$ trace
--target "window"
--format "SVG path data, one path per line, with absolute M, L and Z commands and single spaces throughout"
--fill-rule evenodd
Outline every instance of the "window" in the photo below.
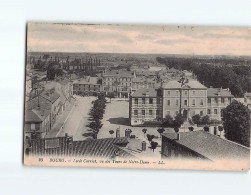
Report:
M 184 105 L 187 106 L 187 100 L 184 100 Z
M 135 98 L 135 104 L 138 104 L 138 98 Z
M 142 115 L 145 116 L 145 110 L 142 110 Z
M 167 91 L 168 95 L 170 95 L 170 91 Z
M 195 91 L 193 91 L 193 95 L 195 95 Z
M 203 104 L 203 99 L 201 99 L 200 104 L 202 107 L 204 103 Z
M 176 94 L 177 96 L 179 92 L 177 91 L 179 90 L 176 90 Z
M 204 115 L 203 114 L 203 111 L 200 111 L 200 116 Z
M 221 103 L 224 103 L 224 98 L 221 98 Z
M 217 114 L 217 109 L 214 109 L 214 114 Z
M 207 111 L 207 114 L 211 114 L 211 110 L 209 108 Z
M 35 130 L 35 124 L 31 124 L 31 130 Z
M 160 111 L 158 110 L 156 110 L 156 115 L 159 115 L 160 113 Z
M 192 104 L 194 107 L 195 105 L 195 99 L 193 99 Z
M 153 104 L 153 99 L 151 97 L 149 100 L 149 104 Z
M 211 98 L 208 98 L 208 104 L 211 104 Z
M 138 115 L 138 110 L 134 110 L 134 115 Z
M 178 106 L 178 102 L 180 101 L 176 100 L 176 106 Z
M 170 106 L 170 100 L 167 100 L 167 105 Z
M 145 98 L 142 98 L 142 104 L 145 104 Z
M 151 110 L 149 110 L 149 115 L 153 115 L 153 111 Z
M 185 89 L 184 94 L 187 95 L 188 91 L 187 93 L 187 89 L 186 91 Z
M 160 98 L 157 98 L 157 104 L 160 104 Z
M 218 98 L 214 98 L 216 105 L 218 102 Z

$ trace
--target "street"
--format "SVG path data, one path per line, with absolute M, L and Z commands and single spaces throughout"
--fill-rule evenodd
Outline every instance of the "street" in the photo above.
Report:
M 94 98 L 96 97 L 87 97 L 75 96 L 76 100 L 72 109 L 65 121 L 61 129 L 57 134 L 56 136 L 59 137 L 61 137 L 65 135 L 66 132 L 69 136 L 73 136 L 73 139 L 74 141 L 83 140 L 87 138 L 81 134 L 89 132 L 86 130 L 89 129 L 85 126 L 88 124 L 88 120 L 89 116 L 88 114 L 92 106 L 91 102 L 96 99 Z

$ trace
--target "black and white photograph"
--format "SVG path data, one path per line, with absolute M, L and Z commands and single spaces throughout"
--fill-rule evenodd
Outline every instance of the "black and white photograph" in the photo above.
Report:
M 104 25 L 53 23 L 27 23 L 27 30 L 24 127 L 24 165 L 55 166 L 74 166 L 128 168 L 216 170 L 248 171 L 250 164 L 250 120 L 251 98 L 251 28 L 190 26 L 128 25 Z

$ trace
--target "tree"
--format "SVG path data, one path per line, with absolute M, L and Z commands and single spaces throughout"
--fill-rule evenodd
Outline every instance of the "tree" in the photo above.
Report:
M 174 127 L 176 127 L 180 128 L 180 126 L 184 123 L 185 119 L 182 115 L 182 113 L 181 115 L 180 113 L 176 115 L 175 118 L 174 123 Z
M 177 134 L 179 132 L 179 128 L 178 127 L 174 127 L 174 130 Z
M 203 116 L 200 121 L 200 124 L 206 125 L 210 123 L 210 118 L 207 114 L 206 116 Z
M 110 130 L 109 132 L 113 138 L 114 130 Z
M 246 146 L 250 148 L 250 114 L 248 108 L 241 103 L 234 100 L 233 102 L 224 109 L 222 110 L 222 114 L 223 126 L 225 130 L 225 137 L 230 140 Z
M 151 148 L 153 151 L 153 153 L 156 148 L 157 148 L 158 144 L 157 142 L 151 141 Z
M 161 138 L 161 134 L 166 130 L 163 128 L 158 128 L 157 130 L 160 135 L 160 139 Z
M 208 126 L 204 126 L 204 131 L 209 132 L 209 127 Z
M 174 120 L 173 120 L 172 116 L 168 115 L 167 114 L 163 121 L 162 126 L 167 127 L 173 127 Z
M 143 134 L 144 132 L 144 138 L 147 131 L 147 129 L 145 128 L 143 129 L 142 130 Z
M 194 124 L 200 124 L 201 118 L 199 114 L 195 114 L 197 115 L 192 116 L 192 120 Z
M 154 135 L 147 134 L 147 138 L 149 142 L 149 143 L 153 140 L 154 136 Z
M 221 132 L 224 130 L 222 126 L 218 126 L 218 130 L 220 131 L 220 135 L 221 137 Z
M 194 127 L 188 127 L 189 131 L 193 131 L 194 129 Z
M 109 92 L 107 95 L 107 96 L 110 100 L 111 103 L 111 99 L 114 98 L 115 98 L 115 96 L 114 92 Z

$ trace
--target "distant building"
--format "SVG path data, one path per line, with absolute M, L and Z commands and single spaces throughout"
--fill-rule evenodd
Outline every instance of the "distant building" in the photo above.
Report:
M 151 88 L 156 88 L 158 84 L 157 83 L 154 79 L 147 78 L 143 77 L 137 77 L 135 78 L 134 78 L 132 83 L 132 87 L 131 91 L 134 92 L 138 90 L 138 89 Z
M 222 138 L 204 131 L 191 131 L 193 132 L 179 133 L 180 134 L 174 133 L 163 133 L 162 136 L 161 151 L 161 155 L 162 159 L 181 159 L 183 158 L 188 159 L 216 161 L 219 160 L 249 160 L 250 156 L 250 150 L 249 148 Z
M 229 105 L 232 101 L 234 97 L 229 90 L 230 89 L 213 88 L 211 87 L 207 89 L 207 115 L 211 117 L 209 118 L 215 118 L 213 119 L 221 120 L 221 110 Z
M 129 118 L 132 126 L 133 125 L 140 125 L 146 123 L 144 122 L 153 121 L 161 121 L 162 119 L 162 91 L 159 89 L 155 89 L 151 88 L 149 89 L 140 89 L 138 90 L 130 96 L 129 105 Z
M 73 94 L 82 95 L 94 95 L 102 91 L 102 88 L 101 83 L 98 83 L 99 79 L 98 77 L 91 77 L 89 76 L 83 79 L 80 79 L 73 82 Z
M 133 83 L 133 79 L 137 77 L 136 76 L 134 72 L 128 71 L 123 71 L 118 70 L 114 71 L 107 71 L 102 74 L 103 84 L 103 90 L 106 92 L 115 92 L 116 96 L 121 97 L 129 97 L 129 95 L 131 92 L 132 85 Z

